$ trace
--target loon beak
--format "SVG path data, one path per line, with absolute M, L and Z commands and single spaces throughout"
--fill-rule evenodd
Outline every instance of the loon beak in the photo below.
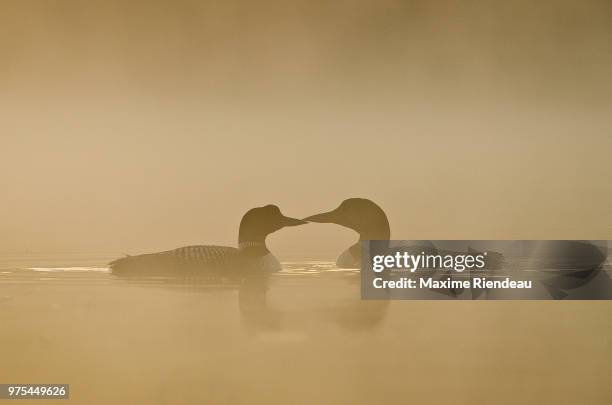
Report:
M 283 227 L 294 226 L 302 225 L 308 223 L 307 221 L 283 216 L 282 221 L 282 223 Z
M 310 216 L 303 219 L 303 220 L 308 222 L 325 223 L 336 223 L 337 217 L 336 219 L 337 216 L 335 211 L 331 211 L 329 212 L 323 213 Z

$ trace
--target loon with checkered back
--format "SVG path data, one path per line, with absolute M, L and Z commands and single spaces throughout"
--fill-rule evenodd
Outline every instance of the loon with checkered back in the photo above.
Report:
M 406 240 L 390 241 L 390 227 L 388 219 L 383 209 L 371 200 L 362 198 L 350 198 L 345 200 L 334 210 L 304 218 L 305 221 L 323 223 L 331 223 L 343 226 L 356 231 L 359 235 L 359 240 L 343 252 L 337 259 L 336 263 L 339 268 L 361 268 L 361 242 L 370 240 L 383 241 L 385 253 L 393 255 L 397 251 L 419 254 L 423 253 L 430 254 L 443 253 L 432 242 L 424 240 Z M 436 293 L 452 296 L 456 296 L 461 293 L 452 289 L 448 290 L 437 289 Z M 451 277 L 452 274 L 443 273 L 442 277 Z M 443 252 L 451 254 L 459 254 L 462 252 Z
M 579 288 L 587 284 L 595 277 L 605 278 L 599 284 L 612 283 L 606 273 L 600 277 L 602 266 L 607 258 L 607 244 L 597 241 L 561 240 L 563 241 L 522 241 L 510 244 L 521 251 L 517 256 L 514 252 L 499 252 L 487 250 L 486 271 L 493 271 L 526 267 L 539 276 L 542 283 L 553 297 L 558 298 L 567 295 L 565 291 Z M 343 201 L 335 210 L 303 218 L 306 222 L 331 223 L 347 227 L 359 233 L 359 241 L 348 248 L 338 258 L 336 263 L 339 268 L 359 268 L 361 264 L 361 241 L 370 240 L 386 241 L 389 255 L 398 250 L 418 253 L 450 255 L 481 254 L 469 245 L 465 251 L 444 250 L 444 244 L 435 245 L 429 241 L 390 241 L 390 226 L 385 212 L 376 204 L 368 199 L 358 198 L 351 198 Z M 472 288 L 473 296 L 477 298 L 483 291 Z M 474 272 L 474 276 L 485 276 L 484 270 Z M 593 287 L 598 287 L 598 283 L 591 283 Z M 443 277 L 450 276 L 444 272 Z
M 123 257 L 114 261 L 109 264 L 113 274 L 129 276 L 160 274 L 206 273 L 219 271 L 224 272 L 250 270 L 262 270 L 275 271 L 280 270 L 280 263 L 268 249 L 266 245 L 266 237 L 270 234 L 285 227 L 305 224 L 306 221 L 284 216 L 276 205 L 267 205 L 249 210 L 242 218 L 239 229 L 238 248 L 213 245 L 204 245 L 188 246 L 162 252 Z

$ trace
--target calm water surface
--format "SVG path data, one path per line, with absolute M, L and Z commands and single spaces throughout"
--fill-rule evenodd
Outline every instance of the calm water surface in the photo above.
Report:
M 149 278 L 130 281 L 113 276 L 104 265 L 117 254 L 7 255 L 0 256 L 0 383 L 70 383 L 71 402 L 92 404 L 291 403 L 410 403 L 509 404 L 513 403 L 612 404 L 612 302 L 400 301 L 361 302 L 358 271 L 337 269 L 331 261 L 296 260 L 283 262 L 284 270 L 265 279 L 257 278 L 240 283 L 234 280 Z

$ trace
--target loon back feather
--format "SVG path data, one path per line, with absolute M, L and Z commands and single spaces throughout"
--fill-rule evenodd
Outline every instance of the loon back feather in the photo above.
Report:
M 166 261 L 164 256 L 167 252 L 162 252 L 160 253 L 155 253 L 131 256 L 129 255 L 115 260 L 109 263 L 109 265 L 113 273 L 120 273 L 127 270 L 129 271 L 141 269 L 145 269 L 152 266 L 158 266 L 162 262 Z
M 216 246 L 213 245 L 209 246 L 189 246 L 163 252 L 124 257 L 113 261 L 109 265 L 114 274 L 136 275 L 155 274 L 161 274 L 171 272 L 198 272 L 204 270 L 220 270 L 225 268 L 234 267 L 243 259 L 238 249 L 230 247 Z

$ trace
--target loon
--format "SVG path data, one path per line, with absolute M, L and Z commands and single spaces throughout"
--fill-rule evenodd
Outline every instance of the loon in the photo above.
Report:
M 442 253 L 454 255 L 461 252 L 440 250 L 431 241 L 423 240 L 412 240 L 390 241 L 390 227 L 388 219 L 383 209 L 371 200 L 362 198 L 351 198 L 343 201 L 336 209 L 329 212 L 313 215 L 303 219 L 307 221 L 321 223 L 334 223 L 351 229 L 359 233 L 359 241 L 348 248 L 337 258 L 336 265 L 340 268 L 359 268 L 361 264 L 361 241 L 368 240 L 382 241 L 385 250 L 392 252 L 398 249 L 405 251 L 411 250 L 416 254 L 426 252 L 430 254 Z M 448 290 L 450 291 L 435 291 L 451 296 L 457 296 L 461 291 Z M 502 261 L 501 255 L 495 253 L 495 262 Z M 453 274 L 445 271 L 442 275 L 447 278 Z M 476 252 L 468 247 L 470 253 Z
M 334 223 L 351 229 L 359 233 L 359 240 L 343 252 L 335 261 L 338 268 L 361 268 L 361 242 L 366 240 L 381 241 L 383 249 L 391 252 L 396 249 L 400 249 L 404 251 L 410 250 L 417 254 L 423 252 L 434 254 L 439 251 L 431 241 L 405 240 L 390 242 L 390 227 L 388 219 L 383 209 L 371 200 L 362 198 L 350 198 L 345 200 L 335 209 L 329 212 L 313 215 L 303 219 L 308 222 L 327 223 Z M 458 296 L 461 292 L 454 289 L 444 290 L 438 289 L 434 292 L 454 297 Z M 444 273 L 445 277 L 453 277 L 448 273 Z
M 332 223 L 346 227 L 359 233 L 359 241 L 348 248 L 337 258 L 336 265 L 340 268 L 355 268 L 360 267 L 361 261 L 361 247 L 360 242 L 364 240 L 381 240 L 388 241 L 390 238 L 390 229 L 389 222 L 385 213 L 377 204 L 370 200 L 362 198 L 351 198 L 343 201 L 335 210 L 324 213 L 313 215 L 303 219 L 304 221 L 320 223 Z
M 516 243 L 507 243 L 513 247 L 503 254 L 488 249 L 487 270 L 499 271 L 505 269 L 510 272 L 522 269 L 535 270 L 542 283 L 552 297 L 559 299 L 568 295 L 565 291 L 579 288 L 589 284 L 592 290 L 599 288 L 602 292 L 597 292 L 597 296 L 601 296 L 608 289 L 608 298 L 612 293 L 612 289 L 601 287 L 596 284 L 612 285 L 610 277 L 600 271 L 607 258 L 607 245 L 603 246 L 603 241 L 524 241 Z M 407 248 L 432 253 L 457 254 L 461 252 L 444 250 L 444 244 L 436 246 L 431 241 L 404 241 L 390 242 L 390 227 L 386 214 L 379 206 L 370 200 L 361 198 L 351 198 L 344 201 L 334 210 L 304 218 L 305 222 L 334 223 L 351 229 L 359 233 L 359 241 L 351 246 L 338 257 L 336 263 L 339 268 L 359 268 L 361 264 L 361 241 L 366 240 L 387 241 L 387 246 L 391 251 L 400 247 L 403 251 Z M 478 255 L 479 251 L 467 245 L 467 253 Z M 483 292 L 476 289 L 472 294 L 477 297 Z M 593 282 L 594 278 L 598 276 L 605 281 Z
M 306 221 L 284 216 L 276 205 L 267 205 L 249 210 L 242 218 L 239 229 L 238 248 L 212 245 L 187 246 L 168 251 L 124 257 L 113 261 L 109 265 L 113 274 L 129 276 L 165 274 L 195 274 L 219 271 L 224 272 L 239 272 L 243 270 L 254 270 L 277 271 L 281 269 L 280 264 L 274 255 L 268 250 L 265 240 L 268 235 L 285 227 L 306 224 Z

